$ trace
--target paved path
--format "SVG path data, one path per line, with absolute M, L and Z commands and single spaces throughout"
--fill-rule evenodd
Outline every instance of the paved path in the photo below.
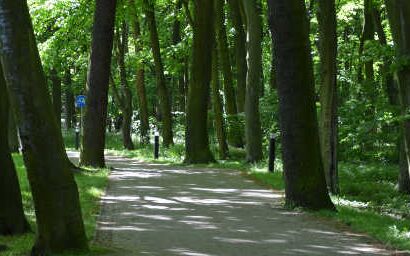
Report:
M 164 165 L 142 163 L 134 160 L 108 156 L 108 164 L 116 169 L 112 171 L 106 194 L 103 198 L 102 214 L 99 218 L 96 236 L 96 243 L 115 248 L 119 251 L 117 255 L 163 255 L 220 256 L 305 255 L 393 255 L 379 247 L 368 243 L 369 238 L 340 231 L 327 222 L 302 214 L 281 209 L 282 194 L 266 189 L 243 177 L 239 172 L 226 170 L 176 168 Z

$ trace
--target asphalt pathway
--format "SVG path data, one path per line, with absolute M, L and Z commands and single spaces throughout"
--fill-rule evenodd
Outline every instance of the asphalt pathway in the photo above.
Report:
M 373 242 L 368 237 L 343 231 L 331 222 L 318 219 L 306 214 L 284 210 L 281 206 L 283 199 L 282 193 L 267 189 L 244 177 L 237 171 L 195 168 L 182 168 L 159 164 L 144 163 L 134 159 L 126 159 L 121 157 L 107 156 L 107 164 L 114 168 L 110 175 L 106 194 L 102 199 L 102 210 L 98 220 L 95 243 L 113 248 L 118 252 L 112 255 L 177 255 L 200 256 L 234 256 L 243 255 L 247 256 L 278 255 L 395 255 Z M 71 158 L 77 156 L 71 152 Z

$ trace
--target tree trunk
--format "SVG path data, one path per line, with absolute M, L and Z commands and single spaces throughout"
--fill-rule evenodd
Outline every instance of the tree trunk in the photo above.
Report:
M 317 16 L 319 24 L 320 43 L 319 50 L 321 62 L 320 70 L 321 72 L 320 97 L 321 109 L 319 122 L 320 132 L 321 150 L 324 170 L 328 188 L 331 193 L 339 194 L 338 177 L 337 144 L 338 140 L 337 130 L 337 100 L 338 96 L 337 83 L 337 32 L 336 9 L 334 0 L 318 0 L 318 11 Z
M 243 133 L 239 122 L 238 113 L 236 102 L 235 90 L 233 84 L 233 78 L 230 60 L 228 43 L 227 39 L 225 23 L 225 17 L 224 6 L 225 0 L 215 0 L 215 26 L 217 46 L 219 67 L 221 68 L 224 79 L 224 84 L 223 88 L 225 96 L 225 106 L 228 117 L 228 141 L 232 146 L 237 147 L 243 147 Z
M 248 45 L 247 53 L 248 59 L 248 68 L 246 88 L 245 111 L 245 124 L 246 146 L 246 157 L 248 162 L 257 162 L 263 159 L 262 146 L 262 137 L 261 124 L 259 110 L 259 103 L 260 89 L 262 86 L 261 76 L 262 78 L 262 23 L 260 9 L 260 1 L 254 1 L 242 0 L 246 17 Z
M 408 59 L 410 55 L 410 2 L 406 0 L 385 0 L 391 28 L 396 50 L 397 59 Z M 409 172 L 410 172 L 408 164 L 410 160 L 410 120 L 404 120 L 401 126 L 402 126 L 404 149 L 402 153 L 402 158 L 406 161 L 401 163 L 399 185 L 399 190 L 410 195 L 410 185 Z M 395 75 L 399 90 L 399 97 L 402 115 L 407 115 L 410 104 L 410 65 L 402 65 Z
M 81 151 L 80 164 L 86 166 L 101 167 L 105 167 L 104 151 L 105 143 L 105 132 L 107 115 L 108 93 L 109 80 L 113 42 L 114 25 L 116 9 L 116 0 L 97 0 L 95 12 L 92 39 L 91 54 L 87 82 L 88 89 L 87 96 L 87 105 L 84 117 L 83 138 L 83 142 Z
M 57 122 L 61 130 L 61 112 L 62 106 L 61 93 L 61 80 L 58 76 L 57 70 L 53 68 L 50 75 L 51 80 L 52 84 L 52 91 L 53 107 Z
M 365 43 L 370 40 L 374 40 L 374 29 L 375 27 L 373 23 L 373 13 L 372 15 L 373 5 L 372 0 L 364 0 L 364 21 L 362 33 L 361 38 L 360 36 L 359 56 L 363 55 Z M 373 82 L 374 78 L 374 74 L 373 61 L 367 61 L 364 63 L 365 69 L 365 78 L 367 83 L 369 83 Z M 360 63 L 358 73 L 358 82 L 362 82 L 363 78 L 362 69 L 362 64 L 360 60 Z
M 214 0 L 197 0 L 195 3 L 195 20 L 193 28 L 193 49 L 192 76 L 188 91 L 187 114 L 186 137 L 186 154 L 185 163 L 207 163 L 215 160 L 209 148 L 209 144 L 207 124 L 207 115 L 212 66 L 212 48 L 214 41 L 214 18 L 213 16 Z
M 0 235 L 15 235 L 22 234 L 29 231 L 30 229 L 29 225 L 25 217 L 23 208 L 20 188 L 14 164 L 10 153 L 8 139 L 9 124 L 8 123 L 10 117 L 9 112 L 8 92 L 7 91 L 6 84 L 1 67 L 0 68 L 0 145 Z
M 52 104 L 48 93 L 46 79 L 42 68 L 27 4 L 25 0 L 6 0 L 0 2 L 0 22 L 2 26 L 0 30 L 0 38 L 2 46 L 1 62 L 11 97 L 16 108 L 16 113 L 23 149 L 24 160 L 32 192 L 34 202 L 38 232 L 37 239 L 31 255 L 43 255 L 61 252 L 67 250 L 84 250 L 88 247 L 83 224 L 77 187 L 70 167 L 68 163 L 61 134 L 53 110 Z
M 220 82 L 218 64 L 217 51 L 215 48 L 212 52 L 212 79 L 211 83 L 213 108 L 215 117 L 215 127 L 216 133 L 218 140 L 220 159 L 225 159 L 228 157 L 229 151 L 226 139 L 226 135 L 225 124 L 223 114 L 223 105 L 220 93 Z
M 144 65 L 142 61 L 138 61 L 137 65 L 136 76 L 136 85 L 138 101 L 139 112 L 140 126 L 140 136 L 142 144 L 149 144 L 149 116 L 147 99 L 146 95 L 145 82 L 144 84 L 145 76 Z M 134 19 L 133 22 L 133 35 L 135 43 L 135 52 L 137 53 L 142 51 L 143 46 L 142 44 L 140 26 L 135 8 L 135 4 L 134 0 L 130 0 L 130 5 L 132 6 L 131 13 Z
M 8 140 L 9 148 L 10 152 L 14 153 L 18 153 L 20 148 L 20 146 L 18 132 L 17 126 L 14 115 L 14 110 L 13 112 L 12 106 L 10 106 L 8 124 Z
M 66 129 L 68 130 L 74 128 L 76 124 L 75 111 L 74 95 L 73 92 L 71 74 L 69 68 L 67 71 L 66 69 L 64 76 L 64 80 L 63 82 L 65 86 L 65 94 L 64 92 L 65 100 L 65 115 Z
M 121 33 L 118 34 L 117 41 L 118 52 L 117 59 L 120 74 L 121 90 L 121 96 L 119 99 L 118 105 L 120 108 L 123 114 L 122 130 L 123 144 L 124 148 L 128 150 L 134 150 L 134 145 L 132 141 L 131 130 L 133 109 L 132 102 L 132 94 L 128 84 L 125 63 L 125 56 L 127 52 L 128 44 L 128 28 L 125 22 L 122 23 Z
M 291 207 L 304 207 L 312 209 L 335 209 L 328 195 L 321 157 L 319 137 L 315 104 L 313 68 L 305 3 L 298 0 L 268 0 L 269 12 L 272 23 L 271 28 L 274 39 L 276 59 L 279 105 L 279 112 L 282 142 L 282 147 L 285 181 L 286 204 Z
M 160 109 L 162 121 L 162 134 L 164 147 L 168 147 L 173 144 L 172 116 L 171 109 L 170 98 L 165 78 L 163 62 L 162 61 L 160 47 L 156 22 L 154 2 L 151 0 L 143 0 L 143 6 L 147 21 L 150 33 L 150 37 L 151 45 L 155 66 L 155 70 Z
M 240 8 L 241 2 L 238 0 L 227 0 L 230 6 L 232 22 L 235 30 L 234 37 L 234 42 L 236 69 L 237 94 L 237 107 L 238 113 L 243 113 L 245 110 L 246 81 L 247 68 L 246 53 L 246 35 L 244 27 L 244 22 L 242 17 Z

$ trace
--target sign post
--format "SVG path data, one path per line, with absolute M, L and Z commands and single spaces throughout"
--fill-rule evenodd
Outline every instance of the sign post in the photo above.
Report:
M 80 135 L 82 134 L 83 128 L 83 109 L 86 105 L 86 96 L 84 95 L 77 95 L 75 99 L 75 106 L 80 109 L 80 120 L 79 124 L 76 128 L 76 149 L 80 148 L 79 147 Z

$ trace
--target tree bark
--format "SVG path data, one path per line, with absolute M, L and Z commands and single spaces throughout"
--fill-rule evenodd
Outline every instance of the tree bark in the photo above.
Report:
M 359 56 L 363 55 L 365 43 L 370 40 L 374 40 L 374 29 L 375 27 L 373 23 L 373 0 L 364 0 L 364 20 L 362 34 L 360 38 L 359 52 Z M 365 69 L 365 80 L 369 83 L 374 82 L 374 74 L 373 61 L 367 61 L 364 63 Z M 361 82 L 363 81 L 363 73 L 362 62 L 360 61 L 358 73 L 358 81 Z
M 226 136 L 225 123 L 223 115 L 224 111 L 223 109 L 223 105 L 220 93 L 220 81 L 218 65 L 217 50 L 213 48 L 212 55 L 212 80 L 211 82 L 213 109 L 215 117 L 215 127 L 217 138 L 218 138 L 219 152 L 220 159 L 227 159 L 229 152 Z
M 212 66 L 212 48 L 214 41 L 214 0 L 197 0 L 194 4 L 195 19 L 193 29 L 193 47 L 192 76 L 188 91 L 187 114 L 186 137 L 186 154 L 185 163 L 206 163 L 215 161 L 209 148 L 209 144 L 207 124 L 207 115 Z
M 320 95 L 320 99 L 321 107 L 319 123 L 320 131 L 321 150 L 324 170 L 328 188 L 331 193 L 339 194 L 338 177 L 338 170 L 337 149 L 338 137 L 337 133 L 338 129 L 337 120 L 337 100 L 338 96 L 337 81 L 337 32 L 336 9 L 334 0 L 318 0 L 318 11 L 317 16 L 319 24 L 320 45 L 319 50 L 321 62 L 320 69 L 321 74 Z
M 410 2 L 406 0 L 385 0 L 386 5 L 396 51 L 397 58 L 403 60 L 410 60 Z M 402 65 L 395 74 L 395 79 L 398 85 L 399 91 L 399 97 L 402 115 L 407 115 L 410 107 L 410 66 L 408 65 Z M 403 136 L 404 152 L 402 152 L 402 160 L 405 159 L 403 163 L 409 163 L 410 159 L 410 120 L 404 120 L 402 124 L 401 124 Z M 410 194 L 410 181 L 409 174 L 410 172 L 408 164 L 401 164 L 399 182 L 399 190 L 404 193 Z
M 132 141 L 131 130 L 133 109 L 132 102 L 132 94 L 128 84 L 126 69 L 125 64 L 125 56 L 127 52 L 128 44 L 128 28 L 124 20 L 123 22 L 121 32 L 118 33 L 117 40 L 117 46 L 118 50 L 117 59 L 120 75 L 121 91 L 121 95 L 118 99 L 118 105 L 121 110 L 123 114 L 122 131 L 123 145 L 125 149 L 130 150 L 134 150 L 134 145 Z
M 68 130 L 74 128 L 76 124 L 75 112 L 74 93 L 73 95 L 72 81 L 71 74 L 69 69 L 68 68 L 65 72 L 63 82 L 65 86 L 64 97 L 65 95 L 65 115 L 66 129 Z
M 61 113 L 62 105 L 61 94 L 62 96 L 61 89 L 61 80 L 58 76 L 57 70 L 53 68 L 50 73 L 50 79 L 52 83 L 52 91 L 53 107 L 57 122 L 61 130 Z
M 17 125 L 15 120 L 13 108 L 14 107 L 10 106 L 9 109 L 8 130 L 8 140 L 9 148 L 10 152 L 14 153 L 18 153 L 20 148 L 19 138 L 18 133 Z
M 9 107 L 8 94 L 2 70 L 0 65 L 0 144 L 0 235 L 16 235 L 25 233 L 31 230 L 25 217 L 22 202 L 20 187 L 14 164 L 10 152 L 8 140 Z
M 101 167 L 105 167 L 104 151 L 105 143 L 105 133 L 107 113 L 109 78 L 110 73 L 113 42 L 114 25 L 116 9 L 116 0 L 97 0 L 94 18 L 94 23 L 93 27 L 91 53 L 87 82 L 88 89 L 87 94 L 87 106 L 85 110 L 83 133 L 83 140 L 80 159 L 80 164 L 86 166 Z
M 42 255 L 58 253 L 68 250 L 84 250 L 88 248 L 84 228 L 76 183 L 67 160 L 62 137 L 53 110 L 51 100 L 48 93 L 45 75 L 42 68 L 27 4 L 25 0 L 6 0 L 0 2 L 0 21 L 2 25 L 0 29 L 0 38 L 2 46 L 1 61 L 8 88 L 16 110 L 17 118 L 23 149 L 24 160 L 32 192 L 35 208 L 38 231 L 37 239 L 32 251 L 32 255 Z
M 164 72 L 164 68 L 162 60 L 159 41 L 156 21 L 155 14 L 155 9 L 153 0 L 143 0 L 143 6 L 147 21 L 150 33 L 150 37 L 151 45 L 155 66 L 156 81 L 162 120 L 162 134 L 164 147 L 168 147 L 173 144 L 172 116 L 171 110 L 170 97 L 166 83 Z
M 262 86 L 262 23 L 260 5 L 260 1 L 254 1 L 242 0 L 243 5 L 246 18 L 248 45 L 247 53 L 248 59 L 248 68 L 246 88 L 245 109 L 245 124 L 246 146 L 246 160 L 249 162 L 257 162 L 263 159 L 262 146 L 262 135 L 259 108 L 259 103 L 260 89 Z
M 231 64 L 230 60 L 228 43 L 227 39 L 225 23 L 225 17 L 224 6 L 225 0 L 215 0 L 215 26 L 217 47 L 218 55 L 218 59 L 219 67 L 221 68 L 224 80 L 223 84 L 223 88 L 225 97 L 225 106 L 228 118 L 228 141 L 232 146 L 237 147 L 243 147 L 243 133 L 239 122 L 238 113 L 236 102 L 235 90 L 233 84 L 233 77 Z
M 271 29 L 274 36 L 274 46 L 275 46 L 279 103 L 279 112 L 282 142 L 282 147 L 285 181 L 286 204 L 290 207 L 303 207 L 311 209 L 335 209 L 328 195 L 321 157 L 319 137 L 315 104 L 313 69 L 308 27 L 309 26 L 306 14 L 306 7 L 304 2 L 299 0 L 268 0 L 269 15 L 272 22 Z
M 247 68 L 246 53 L 246 35 L 244 26 L 244 22 L 242 17 L 240 8 L 241 2 L 240 0 L 228 0 L 229 6 L 230 6 L 232 23 L 235 30 L 234 37 L 234 41 L 236 73 L 237 92 L 236 94 L 237 98 L 236 100 L 238 113 L 243 113 L 245 110 L 246 81 Z
M 140 138 L 142 144 L 149 144 L 149 119 L 148 104 L 146 95 L 145 82 L 145 74 L 144 65 L 142 61 L 138 61 L 137 65 L 136 76 L 136 85 L 138 101 L 139 112 L 140 126 Z M 131 14 L 133 17 L 133 35 L 135 43 L 135 52 L 138 53 L 142 51 L 143 47 L 141 37 L 140 25 L 138 19 L 134 0 L 130 0 L 131 10 Z

